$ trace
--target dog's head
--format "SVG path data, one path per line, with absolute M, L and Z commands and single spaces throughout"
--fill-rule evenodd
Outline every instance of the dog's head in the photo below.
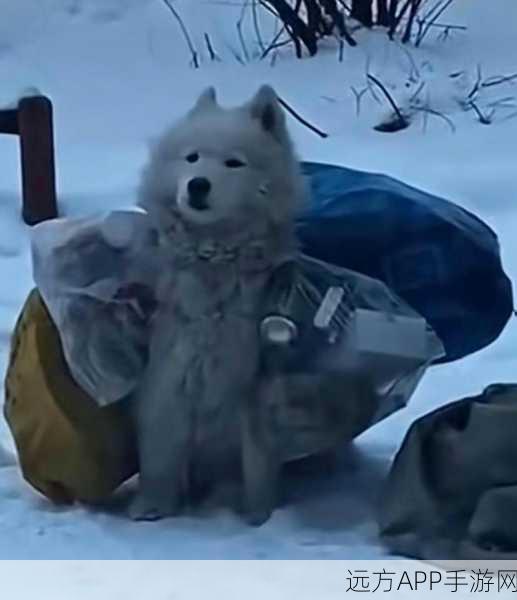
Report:
M 140 203 L 149 213 L 159 228 L 165 229 L 179 219 L 193 227 L 208 229 L 219 225 L 230 231 L 248 227 L 249 222 L 280 224 L 292 221 L 297 205 L 303 194 L 299 166 L 287 129 L 283 112 L 276 95 L 271 87 L 263 86 L 249 102 L 237 108 L 225 109 L 218 105 L 214 88 L 209 88 L 201 95 L 193 109 L 158 141 L 152 150 L 149 162 L 144 172 L 140 194 Z

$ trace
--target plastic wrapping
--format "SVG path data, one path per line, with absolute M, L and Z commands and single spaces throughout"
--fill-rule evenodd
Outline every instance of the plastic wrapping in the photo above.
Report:
M 257 324 L 262 339 L 264 363 L 275 371 L 284 374 L 298 391 L 286 395 L 285 406 L 276 407 L 280 419 L 296 439 L 296 420 L 289 416 L 292 404 L 306 421 L 328 402 L 348 402 L 341 387 L 344 381 L 366 381 L 372 410 L 364 424 L 363 429 L 406 404 L 426 367 L 443 354 L 443 346 L 424 319 L 393 293 L 380 281 L 301 255 L 295 260 L 279 266 L 271 278 L 266 304 Z M 149 321 L 156 307 L 156 289 L 160 267 L 159 251 L 144 213 L 117 211 L 96 218 L 84 219 L 61 219 L 40 224 L 33 229 L 32 240 L 35 282 L 60 333 L 64 354 L 72 375 L 79 385 L 101 405 L 111 404 L 127 396 L 135 387 L 145 365 L 149 335 Z M 326 389 L 325 396 L 309 398 L 301 388 L 309 379 L 314 389 Z M 321 438 L 325 439 L 325 428 L 336 426 L 325 417 L 320 425 Z M 291 454 L 303 454 L 304 442 L 292 445 Z
M 370 424 L 377 422 L 407 404 L 415 388 L 428 366 L 444 354 L 442 343 L 423 318 L 381 282 L 372 278 L 301 255 L 295 262 L 283 266 L 274 276 L 269 296 L 269 304 L 264 322 L 280 319 L 292 333 L 287 341 L 279 336 L 269 336 L 263 331 L 267 360 L 272 368 L 293 375 L 316 374 L 323 380 L 337 373 L 367 383 L 368 390 L 375 398 L 376 409 Z
M 126 397 L 135 388 L 146 362 L 149 331 L 148 323 L 156 304 L 154 291 L 156 278 L 155 243 L 152 231 L 148 228 L 146 214 L 129 211 L 116 211 L 92 218 L 60 219 L 43 222 L 32 229 L 33 278 L 59 332 L 65 358 L 75 381 L 102 407 Z
M 503 270 L 500 245 L 495 232 L 475 215 L 454 203 L 381 174 L 360 171 L 330 164 L 304 162 L 301 167 L 307 178 L 310 200 L 297 222 L 297 233 L 303 252 L 322 261 L 361 273 L 382 281 L 423 316 L 443 342 L 445 353 L 437 362 L 443 363 L 459 359 L 483 348 L 497 339 L 513 314 L 514 305 L 511 282 Z

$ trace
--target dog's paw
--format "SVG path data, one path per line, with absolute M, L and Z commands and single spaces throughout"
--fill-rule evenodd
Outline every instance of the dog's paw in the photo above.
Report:
M 154 521 L 169 517 L 176 516 L 179 512 L 179 503 L 175 501 L 163 499 L 156 500 L 148 497 L 142 494 L 138 493 L 129 505 L 128 512 L 131 519 L 137 521 Z

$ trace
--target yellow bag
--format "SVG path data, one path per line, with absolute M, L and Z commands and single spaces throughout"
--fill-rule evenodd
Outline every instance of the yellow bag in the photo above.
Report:
M 9 363 L 5 383 L 5 397 L 4 414 L 14 438 L 23 475 L 30 484 L 54 502 L 69 503 L 76 500 L 91 503 L 103 501 L 122 483 L 137 471 L 136 445 L 126 403 L 120 402 L 112 406 L 100 408 L 72 379 L 64 358 L 58 332 L 37 290 L 33 290 L 26 301 L 13 333 Z

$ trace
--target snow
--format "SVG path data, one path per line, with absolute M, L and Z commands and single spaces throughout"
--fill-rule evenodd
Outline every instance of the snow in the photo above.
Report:
M 131 205 L 149 139 L 190 106 L 198 93 L 208 85 L 216 85 L 221 103 L 242 103 L 263 82 L 271 83 L 294 108 L 331 135 L 323 141 L 291 119 L 294 138 L 302 158 L 386 173 L 469 207 L 496 229 L 500 237 L 505 267 L 511 278 L 517 276 L 517 177 L 517 122 L 510 107 L 499 108 L 491 125 L 481 125 L 473 112 L 464 112 L 456 101 L 471 90 L 480 64 L 484 78 L 517 72 L 515 44 L 517 6 L 503 0 L 459 2 L 449 10 L 446 21 L 468 25 L 468 33 L 456 33 L 445 43 L 430 39 L 420 49 L 407 52 L 378 32 L 360 34 L 357 49 L 345 48 L 343 63 L 331 44 L 318 58 L 297 62 L 288 51 L 279 54 L 273 66 L 269 60 L 242 65 L 232 56 L 240 48 L 234 25 L 239 9 L 211 2 L 176 2 L 198 44 L 207 30 L 222 62 L 210 62 L 204 54 L 201 69 L 189 68 L 190 57 L 173 16 L 159 0 L 27 0 L 5 4 L 0 25 L 0 106 L 8 105 L 27 88 L 39 88 L 54 101 L 60 205 L 66 215 L 76 215 Z M 4 423 L 0 428 L 0 558 L 75 559 L 253 558 L 372 559 L 386 555 L 376 536 L 375 507 L 380 486 L 408 426 L 418 416 L 443 403 L 481 391 L 488 384 L 515 380 L 514 359 L 517 329 L 512 321 L 495 345 L 465 360 L 431 370 L 425 377 L 409 407 L 363 435 L 351 449 L 344 449 L 336 468 L 316 464 L 311 472 L 292 473 L 287 484 L 287 502 L 259 529 L 249 528 L 228 510 L 208 505 L 179 519 L 147 524 L 129 522 L 115 505 L 112 511 L 54 507 L 26 485 L 6 452 L 13 444 Z M 13 324 L 32 283 L 27 229 L 20 220 L 19 169 L 15 139 L 0 136 L 0 281 L 0 361 L 5 368 Z M 387 114 L 386 104 L 379 105 L 368 93 L 363 96 L 358 117 L 351 87 L 365 87 L 365 66 L 385 83 L 403 107 L 411 111 L 410 96 L 424 82 L 423 100 L 455 122 L 455 134 L 444 120 L 432 115 L 416 114 L 412 127 L 393 135 L 372 130 Z M 480 107 L 515 94 L 517 88 L 508 84 L 485 89 L 479 99 Z M 464 70 L 458 79 L 449 75 Z

